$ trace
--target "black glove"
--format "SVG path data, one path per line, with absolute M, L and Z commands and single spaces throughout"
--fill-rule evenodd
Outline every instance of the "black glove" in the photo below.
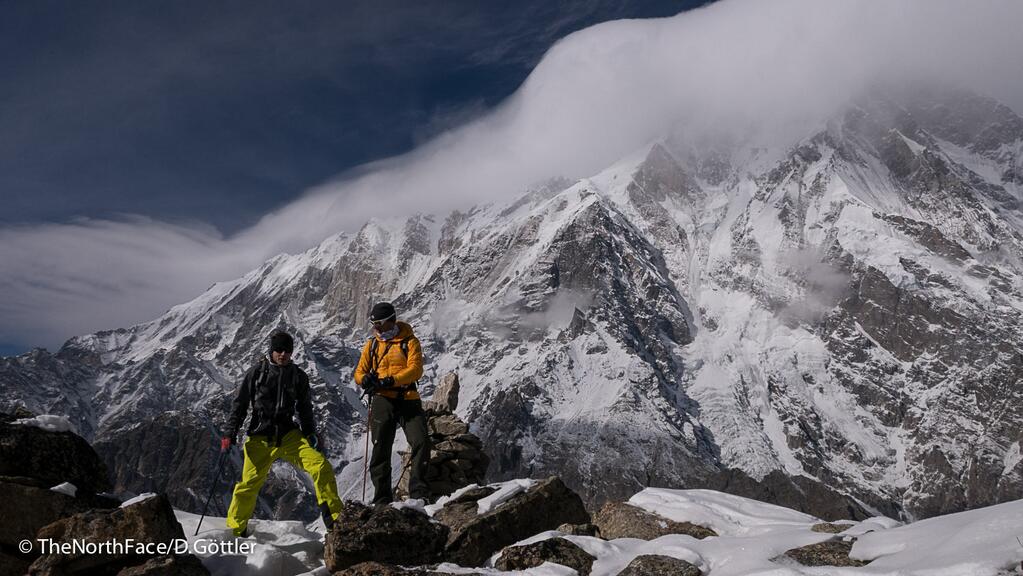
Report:
M 379 381 L 381 387 L 389 388 L 394 387 L 395 383 L 394 377 L 388 376 Z
M 367 393 L 371 393 L 380 386 L 380 381 L 375 373 L 367 373 L 363 378 L 361 384 L 362 389 Z

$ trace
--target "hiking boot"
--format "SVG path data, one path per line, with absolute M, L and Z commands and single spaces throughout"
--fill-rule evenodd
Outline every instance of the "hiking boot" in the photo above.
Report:
M 253 528 L 249 525 L 245 525 L 247 526 L 241 531 L 234 530 L 235 537 L 240 538 L 248 538 L 253 536 L 254 532 Z

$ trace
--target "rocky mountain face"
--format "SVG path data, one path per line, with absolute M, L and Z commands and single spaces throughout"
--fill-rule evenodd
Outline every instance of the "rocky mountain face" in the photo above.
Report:
M 538 186 L 513 202 L 446 214 L 369 222 L 355 234 L 338 234 L 303 254 L 278 256 L 242 278 L 220 284 L 150 323 L 71 339 L 55 354 L 39 350 L 0 361 L 1 410 L 15 406 L 68 415 L 104 458 L 120 491 L 166 491 L 177 508 L 194 510 L 215 479 L 216 445 L 234 388 L 276 327 L 296 334 L 296 359 L 311 375 L 318 418 L 344 494 L 361 488 L 365 410 L 350 382 L 372 301 L 391 300 L 421 338 L 428 367 L 420 388 L 427 397 L 444 373 L 459 373 L 459 412 L 491 456 L 488 480 L 558 475 L 590 503 L 621 498 L 645 486 L 725 486 L 737 473 L 769 496 L 790 476 L 789 492 L 831 487 L 887 514 L 922 517 L 1009 500 L 1023 488 L 1023 355 L 1023 118 L 990 99 L 962 92 L 934 91 L 906 98 L 878 93 L 858 101 L 794 145 L 702 147 L 673 135 L 589 179 Z M 284 465 L 273 470 L 260 516 L 316 514 L 308 479 Z M 236 455 L 219 483 L 221 515 L 241 464 Z

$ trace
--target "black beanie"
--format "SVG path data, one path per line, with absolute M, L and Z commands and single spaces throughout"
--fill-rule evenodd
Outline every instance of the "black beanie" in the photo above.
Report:
M 371 310 L 369 318 L 372 321 L 380 321 L 395 317 L 396 313 L 392 304 L 388 302 L 381 302 L 374 305 Z
M 270 352 L 281 351 L 293 352 L 294 348 L 294 341 L 291 335 L 286 332 L 281 331 L 273 334 L 270 339 Z

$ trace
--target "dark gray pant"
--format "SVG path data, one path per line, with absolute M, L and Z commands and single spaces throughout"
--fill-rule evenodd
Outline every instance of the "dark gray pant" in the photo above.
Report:
M 430 450 L 426 421 L 421 400 L 400 400 L 374 395 L 371 402 L 372 419 L 370 423 L 370 429 L 373 445 L 372 454 L 369 467 L 374 489 L 374 504 L 391 502 L 393 499 L 390 457 L 397 426 L 401 426 L 408 442 L 411 453 L 411 460 L 409 466 L 409 497 L 428 499 L 429 491 L 424 480 L 426 466 Z

